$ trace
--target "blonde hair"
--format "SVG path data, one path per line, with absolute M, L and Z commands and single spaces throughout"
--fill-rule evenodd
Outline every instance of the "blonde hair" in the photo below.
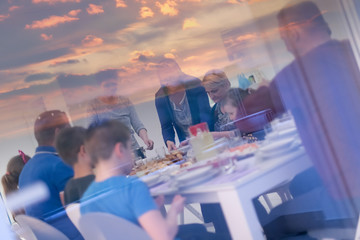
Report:
M 207 86 L 211 88 L 215 88 L 224 87 L 230 88 L 231 85 L 229 80 L 224 71 L 215 69 L 207 72 L 204 77 L 202 82 L 203 82 L 204 87 Z

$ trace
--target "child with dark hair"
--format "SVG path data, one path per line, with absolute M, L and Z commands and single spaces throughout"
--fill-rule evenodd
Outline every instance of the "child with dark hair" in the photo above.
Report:
M 15 156 L 11 158 L 7 165 L 7 171 L 5 175 L 3 176 L 1 180 L 2 184 L 5 194 L 6 195 L 17 190 L 18 190 L 18 186 L 19 178 L 21 172 L 24 166 L 30 158 L 29 156 L 24 154 L 23 152 L 19 150 L 19 155 Z
M 66 185 L 64 191 L 64 201 L 65 205 L 78 201 L 86 190 L 95 177 L 92 171 L 92 165 L 84 147 L 84 141 L 85 137 L 86 129 L 79 127 L 64 128 L 59 134 L 56 139 L 55 146 L 59 155 L 64 162 L 69 165 L 74 169 L 74 177 L 69 180 Z

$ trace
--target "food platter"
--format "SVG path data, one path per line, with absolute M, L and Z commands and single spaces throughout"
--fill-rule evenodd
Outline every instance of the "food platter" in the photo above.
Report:
M 174 151 L 169 154 L 166 154 L 164 158 L 158 159 L 151 159 L 146 161 L 146 162 L 138 164 L 134 167 L 130 174 L 131 175 L 136 175 L 140 177 L 154 173 L 171 165 L 175 163 L 181 163 L 184 159 L 184 153 L 180 151 Z

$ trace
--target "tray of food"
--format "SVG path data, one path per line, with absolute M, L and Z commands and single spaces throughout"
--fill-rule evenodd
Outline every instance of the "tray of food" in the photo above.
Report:
M 166 154 L 164 158 L 158 159 L 152 159 L 145 161 L 142 163 L 136 165 L 132 170 L 130 174 L 131 175 L 136 175 L 140 177 L 157 172 L 164 169 L 169 166 L 175 163 L 176 163 L 180 164 L 184 162 L 184 153 L 180 151 L 174 151 L 169 154 Z

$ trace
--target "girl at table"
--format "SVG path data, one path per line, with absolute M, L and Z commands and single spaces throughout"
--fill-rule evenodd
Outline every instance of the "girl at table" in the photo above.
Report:
M 264 139 L 265 133 L 263 129 L 272 119 L 273 115 L 273 111 L 270 109 L 258 109 L 261 111 L 255 113 L 251 112 L 249 113 L 245 107 L 243 103 L 245 99 L 249 96 L 248 92 L 239 88 L 231 88 L 227 93 L 223 101 L 222 102 L 224 111 L 228 114 L 230 120 L 233 121 L 237 129 L 240 130 L 241 134 L 246 137 L 249 137 L 249 139 Z
M 29 156 L 24 154 L 23 152 L 19 150 L 19 155 L 17 155 L 11 158 L 7 165 L 7 171 L 5 175 L 3 176 L 1 180 L 3 187 L 5 195 L 7 195 L 10 193 L 18 190 L 18 186 L 19 178 L 21 172 L 24 166 L 28 161 L 30 158 Z
M 7 165 L 6 171 L 7 171 L 1 180 L 5 195 L 7 195 L 18 190 L 19 177 L 22 170 L 26 163 L 29 161 L 30 157 L 19 150 L 19 155 L 17 155 L 11 158 Z M 24 212 L 25 211 L 21 210 L 15 213 L 14 214 L 14 215 L 19 214 L 23 214 Z

